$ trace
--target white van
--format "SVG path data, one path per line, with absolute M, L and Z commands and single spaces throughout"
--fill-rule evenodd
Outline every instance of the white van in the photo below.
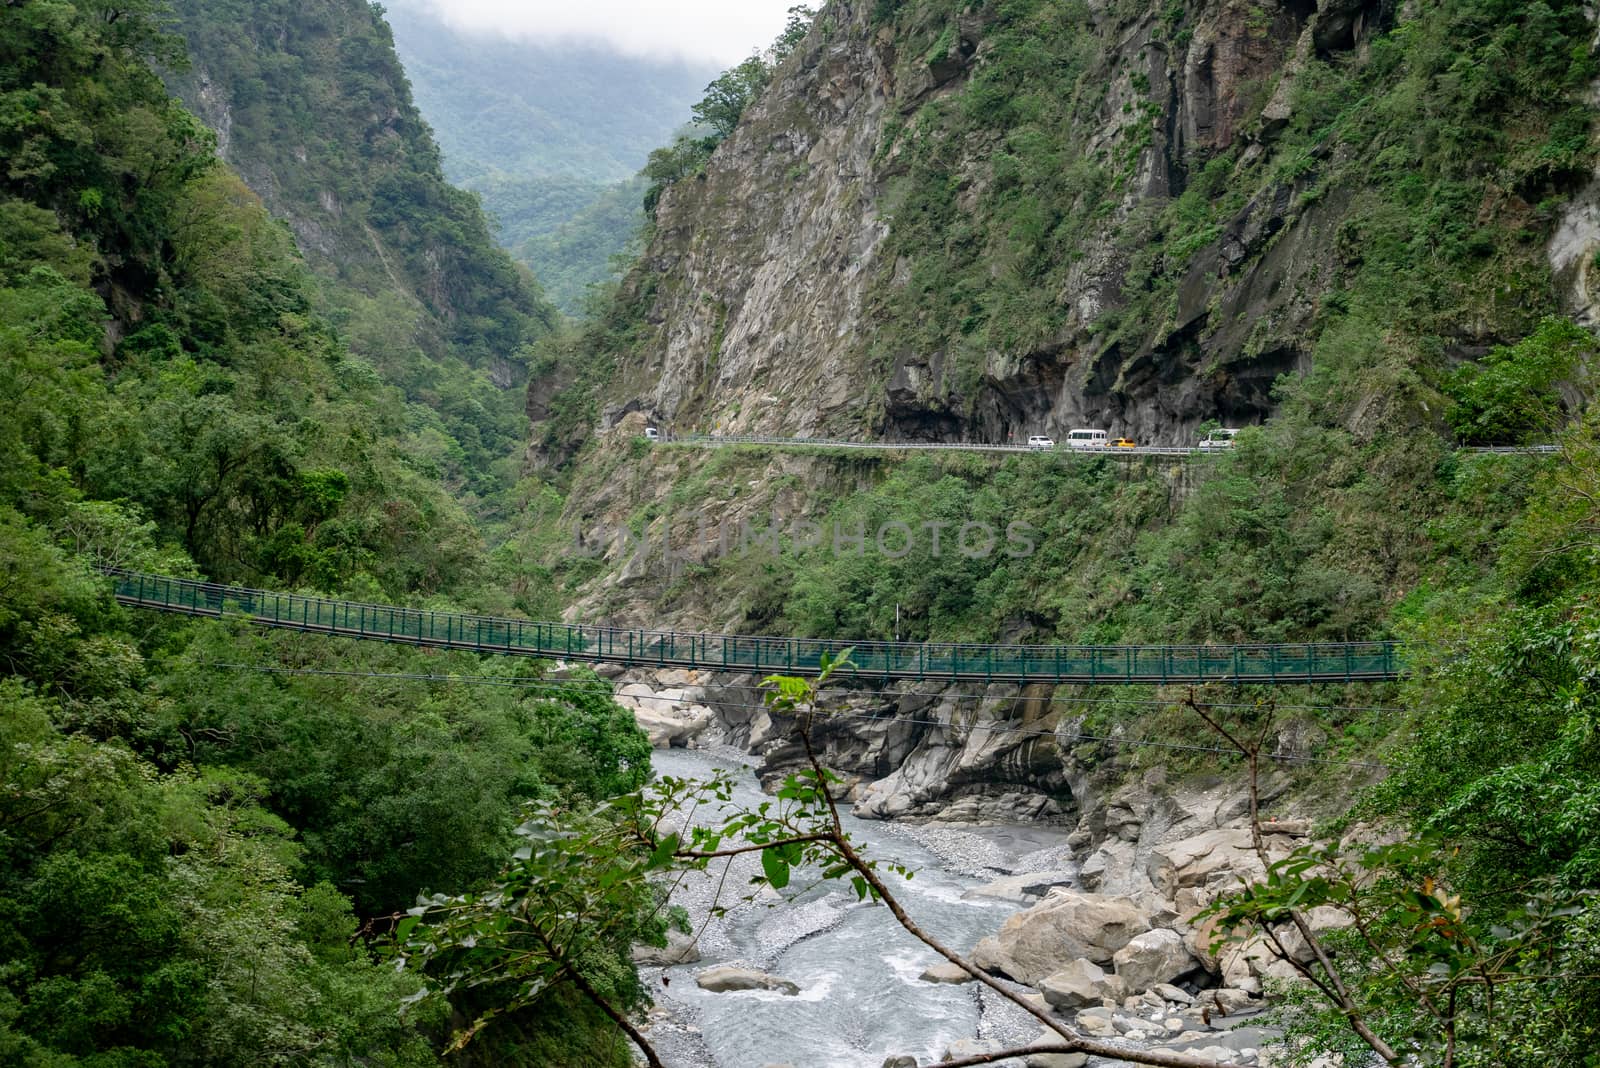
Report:
M 1071 430 L 1066 439 L 1066 444 L 1071 448 L 1081 449 L 1104 448 L 1108 443 L 1108 433 L 1104 430 L 1081 428 Z
M 1239 433 L 1239 429 L 1229 428 L 1215 428 L 1209 432 L 1207 438 L 1199 442 L 1198 448 L 1203 451 L 1211 451 L 1227 449 L 1233 447 L 1234 443 L 1233 439 Z
M 654 427 L 647 427 L 644 432 L 644 436 L 646 440 L 654 442 L 660 440 L 660 435 L 658 429 Z
M 1054 440 L 1047 436 L 1036 435 L 1028 437 L 1027 446 L 1032 449 L 1052 449 L 1056 446 Z

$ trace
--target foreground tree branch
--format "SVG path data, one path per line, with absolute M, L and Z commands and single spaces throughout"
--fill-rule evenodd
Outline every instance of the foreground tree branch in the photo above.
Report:
M 1273 944 L 1275 953 L 1308 980 L 1343 1013 L 1350 1026 L 1377 1055 L 1390 1065 L 1400 1063 L 1400 1056 L 1391 1046 L 1373 1031 L 1330 958 L 1322 942 L 1299 909 L 1291 907 L 1282 912 L 1314 955 L 1321 973 L 1314 972 L 1288 952 L 1269 923 L 1261 928 Z M 1191 687 L 1183 703 L 1241 754 L 1246 762 L 1248 773 L 1249 829 L 1253 848 L 1264 871 L 1271 871 L 1274 863 L 1267 850 L 1260 819 L 1260 763 L 1262 752 L 1274 724 L 1274 709 L 1267 708 L 1261 728 L 1254 738 L 1245 738 L 1242 731 L 1231 730 L 1197 699 Z

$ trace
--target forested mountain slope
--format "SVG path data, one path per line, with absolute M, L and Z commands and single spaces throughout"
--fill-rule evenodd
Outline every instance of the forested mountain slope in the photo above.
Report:
M 568 313 L 578 314 L 587 285 L 609 277 L 609 258 L 622 251 L 644 220 L 634 180 L 650 151 L 689 120 L 689 108 L 717 72 L 709 64 L 622 54 L 591 44 L 513 38 L 455 30 L 422 2 L 392 4 L 387 14 L 420 110 L 433 123 L 444 154 L 446 176 L 479 195 L 498 226 L 496 238 L 533 271 L 552 298 Z
M 460 445 L 347 345 L 330 321 L 326 291 L 296 251 L 292 235 L 217 155 L 213 134 L 166 89 L 160 75 L 182 67 L 183 42 L 164 33 L 157 4 L 25 0 L 0 7 L 0 539 L 0 1062 L 41 1068 L 237 1064 L 438 1064 L 454 1011 L 473 1012 L 470 997 L 400 1015 L 400 1000 L 421 985 L 378 959 L 382 937 L 420 891 L 463 892 L 492 876 L 509 855 L 519 804 L 537 799 L 596 800 L 642 781 L 648 745 L 603 685 L 462 687 L 321 676 L 355 668 L 394 675 L 506 672 L 481 660 L 283 640 L 226 625 L 131 618 L 112 601 L 96 566 L 123 566 L 407 601 L 501 606 L 479 532 L 450 483 Z M 625 1064 L 605 1023 L 561 997 L 517 1018 L 481 1055 L 490 1064 Z M 624 939 L 595 960 L 619 996 L 636 997 Z M 497 300 L 523 309 L 526 292 L 508 267 Z M 447 232 L 416 249 L 459 249 Z M 536 315 L 504 321 L 516 334 Z
M 1376 910 L 1390 947 L 1353 937 L 1325 967 L 1354 998 L 1291 997 L 1291 1063 L 1374 1060 L 1348 1023 L 1364 1013 L 1418 1064 L 1580 1068 L 1593 1058 L 1599 765 L 1600 415 L 1596 410 L 1596 29 L 1593 7 L 1573 0 L 1081 3 L 1070 0 L 832 0 L 768 83 L 714 100 L 728 120 L 713 137 L 680 139 L 651 158 L 653 225 L 641 258 L 581 335 L 554 345 L 530 388 L 530 474 L 547 485 L 527 535 L 562 547 L 537 576 L 577 619 L 849 640 L 1232 643 L 1397 637 L 1408 640 L 1412 679 L 1395 689 L 1322 688 L 1295 695 L 1217 688 L 1238 732 L 1293 766 L 1332 843 L 1374 819 L 1405 846 L 1377 860 L 1344 853 L 1347 873 L 1371 864 L 1408 903 Z M 814 734 L 828 764 L 856 782 L 857 815 L 970 818 L 1071 806 L 1096 880 L 1122 855 L 1135 865 L 1181 789 L 1211 793 L 1240 766 L 1190 749 L 1200 723 L 1171 691 L 927 689 L 839 697 Z M 1215 423 L 1245 428 L 1225 454 L 1195 460 L 870 454 L 829 450 L 652 446 L 643 430 L 996 441 L 1090 425 L 1156 445 L 1186 445 Z M 791 736 L 735 697 L 722 706 L 723 737 L 750 745 L 772 781 L 802 759 Z M 1328 854 L 1319 850 L 1250 895 L 1261 919 L 1325 897 Z M 1531 966 L 1513 985 L 1453 985 L 1479 951 Z M 982 544 L 1022 521 L 1026 548 L 966 552 L 956 542 L 969 524 Z M 1471 454 L 1463 446 L 1555 443 L 1542 457 Z M 1363 792 L 1331 767 L 1346 760 L 1388 780 Z M 1535 931 L 1526 918 L 1559 900 L 1559 918 Z
M 1544 317 L 1591 316 L 1592 217 L 1594 26 L 1581 5 L 1506 2 L 1108 5 L 1021 0 L 981 3 L 832 2 L 723 141 L 682 142 L 660 160 L 651 242 L 610 306 L 532 386 L 533 459 L 567 494 L 565 523 L 608 552 L 608 565 L 568 568 L 579 614 L 645 616 L 667 605 L 698 624 L 887 636 L 898 603 L 918 636 L 1229 639 L 1372 636 L 1428 569 L 1427 524 L 1454 505 L 1438 466 L 1452 444 L 1525 441 L 1574 411 L 1588 335 Z M 678 430 L 997 440 L 1095 425 L 1149 444 L 1191 444 L 1203 423 L 1265 424 L 1255 444 L 1192 474 L 1151 466 L 1119 474 L 1051 463 L 938 461 L 898 475 L 895 462 L 672 452 L 629 463 L 618 440 L 642 420 Z M 799 549 L 758 565 L 705 550 L 741 522 L 761 522 L 775 510 L 789 517 L 872 524 L 901 507 L 920 517 L 1038 515 L 1049 548 L 1024 561 L 883 560 L 874 568 Z M 671 534 L 688 556 L 624 560 L 607 533 L 623 526 Z M 1518 375 L 1559 410 L 1493 415 L 1488 382 Z M 803 602 L 776 596 L 796 583 L 812 595 Z M 1489 363 L 1514 369 L 1470 384 Z M 624 432 L 588 441 L 594 424 Z
M 557 316 L 529 276 L 493 243 L 484 215 L 473 197 L 445 182 L 438 147 L 415 106 L 383 15 L 362 0 L 186 2 L 173 5 L 192 65 L 170 80 L 192 109 L 216 132 L 219 153 L 290 229 L 324 286 L 332 320 L 353 351 L 367 359 L 413 399 L 434 410 L 466 455 L 452 460 L 457 478 L 485 489 L 489 473 L 517 435 L 516 418 L 499 390 L 521 389 L 529 359 L 527 346 L 550 331 Z

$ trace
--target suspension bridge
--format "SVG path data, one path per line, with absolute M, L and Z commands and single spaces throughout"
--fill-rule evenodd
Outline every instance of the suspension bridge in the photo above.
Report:
M 1395 641 L 1280 644 L 1113 646 L 924 643 L 822 640 L 779 636 L 747 636 L 532 621 L 337 600 L 106 568 L 116 601 L 129 607 L 201 617 L 236 618 L 261 626 L 358 639 L 495 654 L 640 667 L 679 668 L 764 674 L 806 674 L 819 670 L 822 658 L 850 650 L 856 678 L 1064 684 L 1151 684 L 1194 683 L 1311 684 L 1393 679 L 1404 673 L 1403 647 Z

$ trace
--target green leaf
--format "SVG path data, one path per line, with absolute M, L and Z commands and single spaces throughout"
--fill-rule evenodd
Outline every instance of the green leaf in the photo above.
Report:
M 760 853 L 763 870 L 770 885 L 775 889 L 783 889 L 788 885 L 790 874 L 790 864 L 783 854 L 783 847 L 766 848 Z
M 652 852 L 646 866 L 652 869 L 657 869 L 665 867 L 669 864 L 681 843 L 680 835 L 673 833 L 662 838 Z

